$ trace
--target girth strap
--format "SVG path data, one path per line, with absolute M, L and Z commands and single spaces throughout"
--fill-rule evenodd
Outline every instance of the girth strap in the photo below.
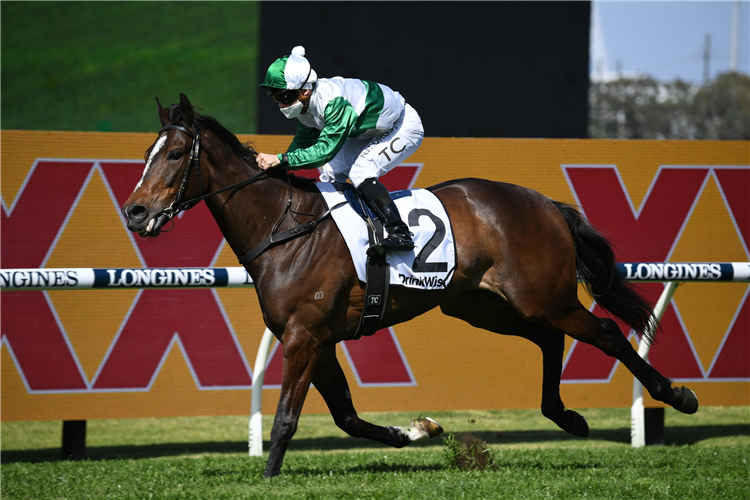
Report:
M 374 335 L 379 328 L 388 299 L 390 279 L 390 267 L 386 260 L 385 253 L 368 257 L 364 304 L 363 309 L 357 329 L 352 339 L 356 340 L 364 336 Z M 383 234 L 383 226 L 381 221 L 377 219 L 373 221 L 374 228 L 368 224 L 368 232 L 371 244 L 378 240 L 376 236 Z

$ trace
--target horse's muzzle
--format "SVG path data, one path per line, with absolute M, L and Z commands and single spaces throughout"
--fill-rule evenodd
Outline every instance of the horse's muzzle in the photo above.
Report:
M 143 237 L 154 237 L 159 235 L 163 226 L 170 218 L 160 211 L 158 213 L 156 210 L 150 211 L 143 205 L 134 204 L 132 205 L 123 207 L 122 212 L 128 222 L 127 226 L 129 230 L 136 232 Z

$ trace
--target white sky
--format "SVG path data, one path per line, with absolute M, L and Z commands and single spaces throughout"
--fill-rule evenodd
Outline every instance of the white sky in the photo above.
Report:
M 660 81 L 673 81 L 678 78 L 691 83 L 702 84 L 704 78 L 706 34 L 710 35 L 710 57 L 708 65 L 710 78 L 729 70 L 733 11 L 735 2 L 739 5 L 740 16 L 737 70 L 746 74 L 750 73 L 750 1 L 719 0 L 711 1 L 635 1 L 593 0 L 592 4 L 591 71 L 594 77 L 600 66 L 594 61 L 602 61 L 601 67 L 603 71 L 631 73 L 638 72 L 647 74 Z

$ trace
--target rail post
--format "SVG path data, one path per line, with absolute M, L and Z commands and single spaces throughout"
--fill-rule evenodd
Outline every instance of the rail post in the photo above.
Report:
M 643 386 L 638 379 L 634 377 L 633 390 L 633 402 L 631 408 L 631 443 L 632 447 L 642 447 L 646 445 L 646 436 L 645 409 L 643 403 Z M 668 306 L 680 282 L 672 281 L 667 284 L 654 309 L 654 314 L 649 324 L 649 332 L 653 339 L 657 326 Z M 638 352 L 639 356 L 647 361 L 651 345 L 645 334 L 640 340 Z
M 262 423 L 262 393 L 264 378 L 269 350 L 273 339 L 273 333 L 266 327 L 259 346 L 253 371 L 253 377 L 251 389 L 251 413 L 249 421 L 249 456 L 262 456 L 263 450 Z

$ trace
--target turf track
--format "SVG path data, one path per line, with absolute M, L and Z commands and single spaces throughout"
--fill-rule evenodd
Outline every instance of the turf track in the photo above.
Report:
M 629 409 L 584 410 L 592 429 L 590 438 L 584 440 L 567 436 L 533 410 L 433 413 L 451 432 L 470 432 L 489 443 L 495 457 L 495 470 L 462 472 L 448 467 L 438 439 L 401 450 L 343 436 L 327 415 L 303 415 L 279 479 L 263 480 L 264 459 L 246 457 L 246 416 L 230 417 L 93 421 L 89 422 L 89 460 L 81 462 L 59 462 L 60 422 L 2 423 L 2 498 L 458 498 L 706 498 L 741 499 L 750 497 L 750 407 L 711 408 L 689 417 L 667 409 L 667 446 L 633 450 L 629 445 Z M 365 416 L 376 423 L 405 424 L 415 415 L 378 413 Z M 264 418 L 266 449 L 271 420 L 270 416 Z

